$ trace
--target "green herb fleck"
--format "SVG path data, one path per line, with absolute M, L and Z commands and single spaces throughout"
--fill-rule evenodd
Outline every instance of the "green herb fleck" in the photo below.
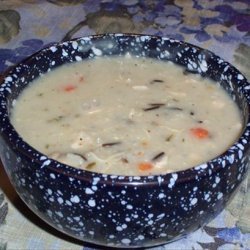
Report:
M 47 121 L 50 122 L 59 122 L 65 117 L 61 115 L 58 116 Z
M 155 79 L 151 81 L 150 84 L 161 83 L 165 82 L 164 81 L 164 80 L 159 79 Z
M 172 134 L 170 135 L 166 138 L 166 141 L 169 142 L 172 140 L 174 135 Z
M 86 169 L 92 169 L 96 164 L 96 162 L 93 162 L 89 163 L 86 167 Z

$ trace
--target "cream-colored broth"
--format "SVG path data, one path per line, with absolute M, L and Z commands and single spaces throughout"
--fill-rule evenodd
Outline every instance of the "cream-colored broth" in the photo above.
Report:
M 149 59 L 129 57 L 120 57 L 100 58 L 63 66 L 41 77 L 21 94 L 14 106 L 11 119 L 14 126 L 24 139 L 35 148 L 52 158 L 76 167 L 104 173 L 126 175 L 143 175 L 164 173 L 186 169 L 215 157 L 227 149 L 236 139 L 239 135 L 242 127 L 240 114 L 236 105 L 220 86 L 209 80 L 196 75 L 183 73 L 183 69 L 173 64 Z

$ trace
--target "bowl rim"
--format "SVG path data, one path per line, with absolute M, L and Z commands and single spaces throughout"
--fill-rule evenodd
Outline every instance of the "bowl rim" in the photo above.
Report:
M 250 84 L 244 75 L 230 63 L 226 61 L 209 50 L 200 47 L 190 43 L 163 36 L 131 33 L 108 33 L 106 34 L 99 34 L 80 37 L 65 41 L 56 43 L 52 43 L 36 52 L 31 55 L 17 64 L 8 71 L 0 82 L 0 119 L 2 120 L 0 130 L 0 134 L 5 142 L 28 159 L 34 157 L 33 159 L 38 165 L 35 170 L 41 170 L 46 168 L 55 173 L 62 174 L 65 176 L 86 181 L 91 181 L 94 179 L 101 183 L 106 183 L 110 182 L 114 185 L 139 185 L 137 186 L 152 185 L 164 183 L 168 184 L 171 179 L 174 179 L 176 185 L 186 183 L 197 178 L 197 174 L 201 178 L 222 170 L 222 168 L 215 163 L 226 161 L 231 153 L 233 156 L 237 151 L 243 149 L 238 145 L 242 145 L 244 140 L 248 140 L 248 143 L 244 145 L 243 151 L 250 149 L 249 139 L 250 129 Z M 155 39 L 167 42 L 168 41 L 174 42 L 184 46 L 197 49 L 199 52 L 204 51 L 209 53 L 215 58 L 222 60 L 228 67 L 232 74 L 236 74 L 241 75 L 238 84 L 242 84 L 241 91 L 246 99 L 248 110 L 248 116 L 241 133 L 230 147 L 228 148 L 222 153 L 212 159 L 205 162 L 186 169 L 168 173 L 148 175 L 125 175 L 107 174 L 80 169 L 61 163 L 53 159 L 48 157 L 30 145 L 20 136 L 11 123 L 9 117 L 10 111 L 9 113 L 7 102 L 8 96 L 11 92 L 11 87 L 15 89 L 15 84 L 11 83 L 10 79 L 15 73 L 16 68 L 31 63 L 34 58 L 38 55 L 45 53 L 53 47 L 67 46 L 75 41 L 80 41 L 84 39 L 92 41 L 96 41 L 104 37 L 113 38 L 115 37 L 119 39 L 128 37 L 139 38 L 144 37 L 147 39 Z

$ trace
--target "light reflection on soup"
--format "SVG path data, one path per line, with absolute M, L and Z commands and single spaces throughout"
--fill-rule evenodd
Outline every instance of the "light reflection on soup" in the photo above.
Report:
M 225 91 L 217 84 L 198 75 L 189 74 L 181 68 L 169 62 L 162 62 L 152 59 L 129 57 L 120 57 L 101 58 L 74 63 L 59 68 L 39 78 L 20 95 L 13 109 L 11 121 L 24 140 L 43 153 L 59 161 L 75 167 L 103 173 L 126 175 L 138 175 L 161 174 L 185 169 L 201 163 L 213 158 L 225 151 L 238 137 L 242 128 L 240 112 L 235 104 Z

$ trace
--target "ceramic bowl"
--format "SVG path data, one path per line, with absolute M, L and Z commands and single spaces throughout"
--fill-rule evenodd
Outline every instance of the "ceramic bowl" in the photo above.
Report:
M 0 155 L 6 171 L 16 191 L 33 212 L 58 230 L 83 241 L 105 246 L 124 247 L 149 247 L 173 241 L 197 229 L 211 220 L 224 208 L 236 192 L 240 184 L 246 175 L 250 156 L 250 121 L 249 117 L 250 85 L 242 74 L 230 64 L 219 57 L 208 51 L 189 44 L 171 39 L 153 36 L 125 34 L 108 34 L 86 37 L 54 45 L 42 50 L 15 67 L 5 78 L 0 87 L 0 118 L 1 122 L 0 145 Z M 241 136 L 231 147 L 218 157 L 202 164 L 186 170 L 162 175 L 146 176 L 122 176 L 101 174 L 77 169 L 60 163 L 47 157 L 34 149 L 21 139 L 11 124 L 9 119 L 12 106 L 21 91 L 28 86 L 32 80 L 62 64 L 103 56 L 122 55 L 126 53 L 169 61 L 183 66 L 190 72 L 199 74 L 211 78 L 221 84 L 240 108 L 244 126 Z

